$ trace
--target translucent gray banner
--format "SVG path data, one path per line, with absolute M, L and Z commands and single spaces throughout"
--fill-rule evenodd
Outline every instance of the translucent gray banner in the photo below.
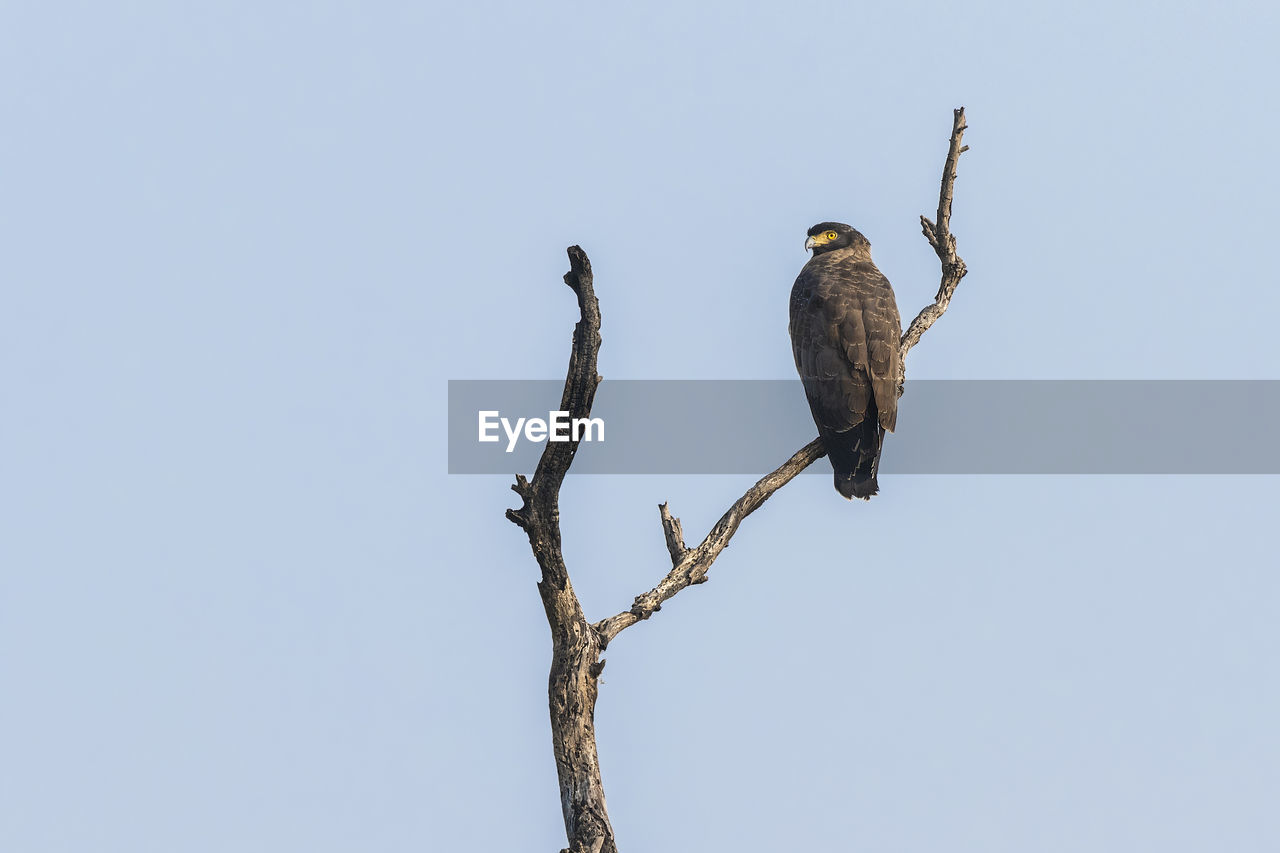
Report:
M 909 380 L 900 403 L 897 432 L 887 437 L 880 471 L 890 474 L 1280 474 L 1280 381 L 1097 381 L 949 381 Z M 762 474 L 772 470 L 817 434 L 799 380 L 722 381 L 606 380 L 598 388 L 592 423 L 573 424 L 557 415 L 563 381 L 449 381 L 449 472 L 455 474 L 531 473 L 548 437 L 559 439 L 577 431 L 582 439 L 571 474 Z M 829 476 L 825 465 L 810 468 Z

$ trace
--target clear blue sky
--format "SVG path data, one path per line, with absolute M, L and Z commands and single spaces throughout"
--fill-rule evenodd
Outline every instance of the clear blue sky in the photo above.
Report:
M 606 378 L 790 378 L 785 306 L 809 224 L 846 220 L 866 233 L 907 314 L 932 298 L 938 271 L 916 219 L 932 209 L 953 106 L 967 105 L 970 126 L 952 223 L 971 271 L 948 314 L 910 356 L 912 376 L 938 378 L 1280 378 L 1274 249 L 1280 29 L 1275 4 L 854 4 L 5 3 L 0 11 L 0 226 L 0 684 L 0 849 L 16 852 L 558 850 L 563 840 L 544 695 L 549 643 L 526 540 L 504 517 L 508 478 L 446 476 L 446 379 L 562 377 L 575 304 L 560 279 L 571 242 L 592 254 L 603 311 Z M 597 719 L 610 809 L 623 851 L 1270 851 L 1280 846 L 1280 634 L 1274 548 L 1277 480 L 1263 477 L 899 477 L 868 505 L 839 501 L 825 477 L 802 477 L 751 518 L 703 585 L 620 637 L 609 651 Z M 579 477 L 563 490 L 566 555 L 589 616 L 612 615 L 662 574 L 665 556 L 654 505 L 669 499 L 691 537 L 701 535 L 750 478 Z M 1206 427 L 1200 454 L 1231 440 L 1232 416 L 1187 405 Z M 1109 425 L 1081 419 L 1080 442 Z

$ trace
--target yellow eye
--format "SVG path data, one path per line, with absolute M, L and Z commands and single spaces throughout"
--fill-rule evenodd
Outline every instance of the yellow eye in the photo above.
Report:
M 828 241 L 832 241 L 836 239 L 838 235 L 834 230 L 829 230 L 823 233 L 823 238 Z

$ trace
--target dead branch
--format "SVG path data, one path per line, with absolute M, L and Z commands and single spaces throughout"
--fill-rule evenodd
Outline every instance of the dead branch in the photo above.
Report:
M 951 216 L 954 186 L 959 158 L 968 147 L 961 144 L 966 128 L 964 107 L 954 110 L 953 127 L 942 176 L 936 224 L 924 216 L 920 217 L 923 234 L 934 249 L 940 261 L 942 269 L 940 286 L 934 302 L 920 311 L 900 339 L 900 371 L 898 379 L 899 395 L 901 395 L 905 378 L 906 355 L 928 329 L 944 314 L 959 283 L 968 270 L 956 251 L 956 240 L 949 228 Z
M 731 506 L 697 547 L 682 554 L 671 570 L 654 589 L 636 598 L 630 610 L 594 624 L 605 647 L 621 631 L 661 610 L 661 604 L 686 587 L 704 582 L 711 565 L 725 548 L 743 520 L 762 505 L 769 497 L 811 464 L 827 454 L 822 441 L 819 437 L 808 444 L 777 469 L 759 480 L 737 501 Z M 664 521 L 670 517 L 664 503 L 661 507 Z
M 548 690 L 554 749 L 569 847 L 560 853 L 616 853 L 616 844 L 606 810 L 594 732 L 594 714 L 599 678 L 605 662 L 600 655 L 620 632 L 659 611 L 663 603 L 687 587 L 705 582 L 710 568 L 746 518 L 799 473 L 826 454 L 820 437 L 806 445 L 777 469 L 760 479 L 726 511 L 700 544 L 690 550 L 685 543 L 681 524 L 664 503 L 658 509 L 672 568 L 654 589 L 636 597 L 630 609 L 591 625 L 587 622 L 563 559 L 558 502 L 559 492 L 580 442 L 547 442 L 531 481 L 518 475 L 512 489 L 523 499 L 520 509 L 507 509 L 507 517 L 525 531 L 543 576 L 538 585 L 554 643 Z M 601 318 L 589 259 L 579 246 L 568 248 L 571 269 L 563 278 L 577 295 L 581 319 L 576 325 L 560 409 L 574 418 L 589 418 L 599 377 L 597 371 Z M 923 309 L 900 339 L 901 360 L 945 310 L 966 269 L 949 229 L 954 182 L 965 129 L 964 109 L 956 109 L 949 150 L 944 166 L 936 224 L 921 216 L 923 231 L 942 263 L 942 280 L 935 302 Z
M 687 552 L 680 520 L 670 514 L 666 502 L 659 505 L 660 516 L 664 532 L 664 536 L 673 566 L 679 565 Z
M 587 622 L 563 559 L 558 500 L 560 487 L 576 453 L 579 441 L 547 442 L 531 482 L 519 475 L 512 488 L 523 500 L 522 507 L 507 510 L 507 517 L 525 531 L 543 576 L 538 586 L 552 635 L 552 663 L 549 678 L 549 700 L 553 742 L 566 832 L 572 852 L 617 853 L 600 775 L 594 727 L 594 709 L 598 693 L 598 679 L 604 663 L 599 657 L 602 650 L 597 634 Z M 589 259 L 579 246 L 568 248 L 571 269 L 563 278 L 577 295 L 581 318 L 576 325 L 560 408 L 575 417 L 589 417 L 599 379 L 597 371 L 601 318 Z

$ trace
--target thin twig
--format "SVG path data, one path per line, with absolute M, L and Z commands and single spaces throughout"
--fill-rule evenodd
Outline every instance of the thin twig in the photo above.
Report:
M 956 251 L 956 240 L 950 229 L 953 196 L 959 157 L 969 147 L 961 144 L 966 128 L 964 107 L 954 110 L 953 125 L 948 152 L 944 165 L 940 190 L 936 224 L 924 216 L 920 217 L 923 234 L 937 254 L 942 268 L 940 286 L 934 302 L 923 309 L 910 324 L 900 340 L 900 348 L 898 387 L 901 395 L 905 378 L 906 353 L 917 344 L 924 333 L 944 314 L 959 283 L 968 270 Z

